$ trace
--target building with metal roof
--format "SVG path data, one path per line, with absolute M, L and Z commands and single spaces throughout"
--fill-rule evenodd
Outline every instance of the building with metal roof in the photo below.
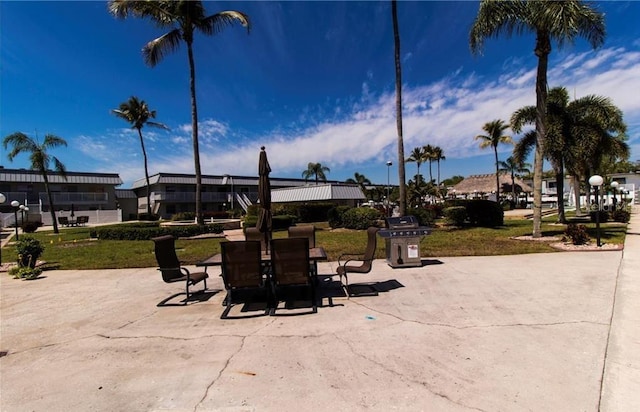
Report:
M 366 197 L 358 185 L 340 184 L 331 183 L 324 184 L 295 187 L 276 189 L 272 190 L 272 203 L 305 202 L 324 201 L 350 205 L 354 206 L 358 202 L 365 201 Z

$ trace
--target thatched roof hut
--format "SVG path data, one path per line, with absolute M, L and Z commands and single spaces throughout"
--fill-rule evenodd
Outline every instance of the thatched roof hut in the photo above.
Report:
M 496 187 L 496 174 L 485 174 L 483 175 L 473 175 L 466 178 L 457 184 L 451 189 L 457 194 L 484 193 L 490 193 L 495 191 Z M 512 192 L 512 183 L 510 174 L 502 173 L 499 176 L 500 189 L 501 193 L 508 193 Z M 529 193 L 533 192 L 533 189 L 521 180 L 517 176 L 514 180 L 516 193 L 526 192 Z

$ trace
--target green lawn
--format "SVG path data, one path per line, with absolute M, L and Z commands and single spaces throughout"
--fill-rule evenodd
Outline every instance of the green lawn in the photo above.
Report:
M 37 232 L 26 236 L 32 236 L 40 240 L 46 248 L 41 259 L 45 260 L 49 267 L 63 269 L 93 269 L 147 267 L 156 266 L 152 241 L 125 241 L 93 240 L 89 238 L 89 228 L 72 228 L 62 230 L 59 235 L 48 232 Z M 506 219 L 503 227 L 493 229 L 485 228 L 435 228 L 430 235 L 423 238 L 420 245 L 422 257 L 471 256 L 502 255 L 531 253 L 558 252 L 545 242 L 516 240 L 512 237 L 532 234 L 532 221 L 523 219 Z M 366 246 L 366 231 L 330 230 L 325 223 L 315 224 L 319 229 L 316 235 L 316 243 L 324 247 L 331 261 L 335 261 L 341 253 L 357 252 Z M 186 264 L 193 264 L 213 254 L 220 252 L 221 237 L 189 240 L 181 239 L 176 242 L 177 252 L 180 260 Z M 617 244 L 624 243 L 626 226 L 615 223 L 606 223 L 601 225 L 601 237 L 603 242 Z M 565 226 L 553 224 L 555 218 L 545 218 L 542 229 L 544 236 L 562 236 Z M 2 249 L 3 262 L 11 261 L 10 256 L 15 256 L 15 248 L 10 245 Z M 379 237 L 377 258 L 385 258 L 385 241 Z M 590 237 L 595 240 L 596 234 L 594 224 L 586 224 Z M 286 236 L 286 230 L 274 233 L 275 238 Z

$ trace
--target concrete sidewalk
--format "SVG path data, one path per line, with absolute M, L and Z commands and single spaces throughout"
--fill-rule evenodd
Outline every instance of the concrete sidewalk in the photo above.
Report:
M 640 289 L 639 270 L 640 217 L 634 212 L 624 251 L 572 252 L 491 257 L 434 258 L 421 268 L 390 269 L 383 260 L 376 261 L 371 274 L 352 277 L 351 282 L 379 282 L 380 295 L 347 299 L 327 276 L 321 289 L 324 305 L 311 315 L 220 320 L 224 291 L 215 270 L 209 285 L 211 290 L 201 301 L 183 307 L 156 307 L 157 303 L 181 288 L 162 283 L 155 268 L 87 271 L 51 271 L 37 281 L 18 281 L 1 275 L 0 406 L 1 411 L 205 411 L 296 410 L 323 411 L 348 410 L 511 411 L 632 411 L 640 404 Z M 318 264 L 321 276 L 335 273 L 335 261 Z

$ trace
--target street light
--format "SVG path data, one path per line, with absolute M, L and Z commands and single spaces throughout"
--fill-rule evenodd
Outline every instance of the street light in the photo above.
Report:
M 6 196 L 2 193 L 0 193 L 0 204 L 3 204 L 6 200 Z M 0 221 L 0 231 L 3 230 L 3 221 Z M 0 245 L 0 265 L 2 264 L 1 251 L 1 244 Z M 1 242 L 1 238 L 0 237 L 0 242 Z M 1 213 L 0 216 L 1 218 Z
M 613 198 L 613 211 L 617 210 L 616 209 L 617 203 L 616 192 L 619 185 L 620 184 L 616 181 L 613 181 L 610 185 L 612 190 Z
M 18 227 L 18 223 L 17 212 L 20 206 L 20 203 L 17 201 L 15 200 L 11 202 L 11 205 L 14 209 L 14 215 L 15 229 L 16 241 L 19 240 Z
M 597 246 L 599 247 L 601 246 L 600 227 L 600 212 L 599 191 L 599 187 L 603 184 L 603 180 L 602 176 L 598 175 L 594 175 L 589 178 L 589 184 L 594 187 L 597 208 L 596 213 L 596 226 L 597 242 Z
M 390 203 L 390 167 L 394 164 L 389 159 L 386 163 L 388 172 L 387 175 L 387 214 L 389 218 L 391 216 Z

